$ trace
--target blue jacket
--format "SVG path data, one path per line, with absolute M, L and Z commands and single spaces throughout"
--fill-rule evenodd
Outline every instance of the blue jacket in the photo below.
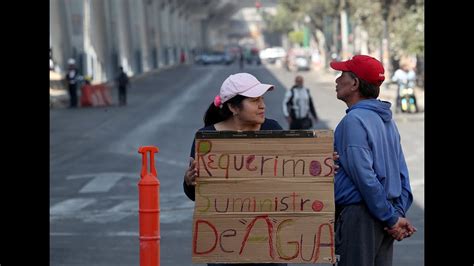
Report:
M 339 155 L 339 169 L 335 177 L 335 199 L 336 205 L 347 205 L 364 202 L 373 216 L 384 222 L 390 227 L 394 225 L 400 216 L 404 217 L 413 200 L 409 179 L 408 171 L 401 145 L 399 132 L 393 120 L 389 102 L 372 99 L 366 99 L 359 102 L 346 110 L 346 115 L 337 126 L 335 132 L 335 149 Z

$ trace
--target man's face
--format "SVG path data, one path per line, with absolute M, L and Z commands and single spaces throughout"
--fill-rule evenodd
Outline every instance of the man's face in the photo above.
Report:
M 343 71 L 341 74 L 336 80 L 336 88 L 337 98 L 345 102 L 356 90 L 353 90 L 353 88 L 358 85 L 356 85 L 356 78 L 355 78 L 348 72 Z
M 300 76 L 299 76 L 295 78 L 295 84 L 300 87 L 302 87 L 304 82 L 303 78 Z

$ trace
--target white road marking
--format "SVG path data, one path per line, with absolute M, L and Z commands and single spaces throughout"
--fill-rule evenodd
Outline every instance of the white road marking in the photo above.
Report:
M 139 232 L 129 231 L 121 231 L 117 232 L 109 232 L 104 235 L 111 237 L 120 236 L 128 236 L 139 237 Z
M 81 215 L 81 219 L 85 222 L 92 222 L 104 224 L 104 223 L 117 222 L 129 216 L 138 215 L 138 200 L 126 200 L 111 208 L 104 211 L 98 212 L 90 213 L 86 215 Z
M 50 215 L 53 216 L 65 216 L 73 214 L 86 207 L 96 202 L 96 199 L 86 198 L 72 198 L 58 203 L 50 207 Z
M 77 233 L 61 232 L 50 232 L 50 236 L 75 236 L 80 234 Z
M 164 159 L 160 157 L 155 157 L 156 159 L 156 161 L 172 165 L 182 167 L 187 167 L 188 165 L 188 164 L 181 161 L 172 160 Z
M 106 211 L 111 212 L 133 212 L 138 213 L 138 209 L 139 203 L 138 205 L 138 200 L 126 200 Z
M 186 200 L 177 205 L 176 202 L 171 201 L 169 202 L 162 202 L 161 206 L 160 217 L 160 224 L 172 224 L 177 223 L 188 220 L 192 222 L 193 216 L 194 202 Z
M 51 207 L 50 210 L 51 221 L 62 219 L 72 218 L 81 220 L 86 223 L 95 223 L 104 224 L 114 222 L 118 222 L 130 216 L 135 216 L 138 220 L 139 212 L 138 214 L 139 200 L 123 200 L 118 204 L 106 210 L 92 209 L 86 211 L 81 209 L 97 202 L 97 199 L 73 198 L 58 203 Z M 192 220 L 194 202 L 186 201 L 178 205 L 172 204 L 169 202 L 163 201 L 160 207 L 160 224 L 172 224 L 183 221 Z
M 103 210 L 94 209 L 92 210 L 80 210 L 98 201 L 95 199 L 73 198 L 63 201 L 56 204 L 50 208 L 50 216 L 52 221 L 59 219 L 72 218 L 79 219 L 87 223 L 102 223 L 117 222 L 129 216 L 138 216 L 138 200 L 127 200 L 123 201 L 109 209 Z
M 65 178 L 69 180 L 73 179 L 88 178 L 94 178 L 82 187 L 79 193 L 88 193 L 107 192 L 120 181 L 124 177 L 130 178 L 134 178 L 139 179 L 139 173 L 131 173 L 109 172 L 102 173 L 88 174 L 76 175 L 72 175 Z
M 77 236 L 82 235 L 80 236 L 89 235 L 103 237 L 103 236 L 110 237 L 115 237 L 119 236 L 128 237 L 139 237 L 139 232 L 135 231 L 119 231 L 117 232 L 95 233 L 93 234 L 80 233 L 66 232 L 50 232 L 50 236 L 59 236 L 64 237 L 73 236 Z

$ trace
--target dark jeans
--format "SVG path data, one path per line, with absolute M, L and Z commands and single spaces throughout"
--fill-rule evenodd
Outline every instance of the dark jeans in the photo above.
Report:
M 312 125 L 312 121 L 311 118 L 307 117 L 306 118 L 298 119 L 293 119 L 291 120 L 290 129 L 303 129 L 303 130 L 307 129 L 311 129 Z
M 70 107 L 77 107 L 77 89 L 76 84 L 70 84 L 69 87 L 69 93 L 70 103 Z
M 119 87 L 119 105 L 126 105 L 126 87 L 121 87 L 123 86 Z

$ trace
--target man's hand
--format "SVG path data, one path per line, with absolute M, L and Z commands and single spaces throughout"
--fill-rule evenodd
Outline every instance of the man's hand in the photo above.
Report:
M 403 240 L 405 238 L 409 237 L 414 234 L 417 230 L 410 222 L 408 219 L 401 217 L 400 216 L 396 224 L 390 228 L 384 228 L 392 237 L 399 241 Z
M 334 174 L 337 174 L 337 172 L 339 168 L 338 162 L 337 164 L 339 157 L 339 153 L 338 155 L 337 151 L 334 151 L 333 153 L 334 169 Z

